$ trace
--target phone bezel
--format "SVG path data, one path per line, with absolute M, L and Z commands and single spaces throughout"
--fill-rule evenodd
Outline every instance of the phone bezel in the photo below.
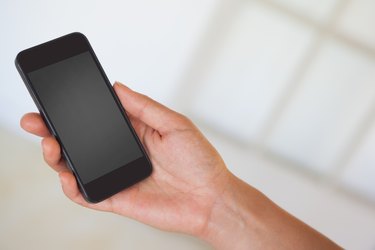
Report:
M 62 155 L 76 177 L 77 182 L 84 197 L 89 203 L 97 203 L 142 180 L 152 174 L 152 165 L 143 146 L 130 122 L 130 121 L 101 65 L 98 60 L 87 38 L 82 33 L 74 32 L 58 38 L 22 51 L 17 55 L 15 61 L 16 67 L 20 74 L 42 117 L 50 131 L 58 141 L 61 147 Z M 143 156 L 96 179 L 88 183 L 84 184 L 76 170 L 60 138 L 46 112 L 39 98 L 37 93 L 33 87 L 28 76 L 28 73 L 85 52 L 89 52 L 94 60 L 107 86 L 122 114 L 126 122 L 143 154 Z

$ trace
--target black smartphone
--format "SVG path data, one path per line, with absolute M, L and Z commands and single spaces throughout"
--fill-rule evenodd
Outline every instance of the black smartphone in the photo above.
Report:
M 16 57 L 15 64 L 25 84 L 48 128 L 60 144 L 63 158 L 74 174 L 81 192 L 87 201 L 93 203 L 99 202 L 132 185 L 144 179 L 152 173 L 151 163 L 124 110 L 86 37 L 82 33 L 75 32 L 22 51 Z

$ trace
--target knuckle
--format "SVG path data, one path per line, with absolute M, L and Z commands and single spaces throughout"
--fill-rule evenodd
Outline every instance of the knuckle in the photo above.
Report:
M 180 114 L 179 113 L 179 118 L 181 125 L 183 125 L 185 127 L 190 128 L 194 127 L 194 124 L 191 119 L 184 115 Z

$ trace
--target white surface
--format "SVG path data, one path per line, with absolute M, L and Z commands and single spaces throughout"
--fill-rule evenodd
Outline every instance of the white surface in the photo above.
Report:
M 296 12 L 314 20 L 322 22 L 327 21 L 331 15 L 335 7 L 341 0 L 313 0 L 315 1 L 307 0 L 271 0 L 277 3 L 282 4 L 286 6 L 292 10 Z
M 278 154 L 282 155 L 316 171 L 324 173 L 329 173 L 345 151 L 353 138 L 359 130 L 359 126 L 369 112 L 375 96 L 375 62 L 362 53 L 352 50 L 334 40 L 330 40 L 322 48 L 303 80 L 299 89 L 288 105 L 280 120 L 271 134 L 268 144 L 271 149 Z
M 375 49 L 375 33 L 374 29 L 375 19 L 375 1 L 371 0 L 353 0 L 349 1 L 338 23 L 338 30 L 351 37 Z
M 113 250 L 120 249 L 188 249 L 197 250 L 210 248 L 202 242 L 187 236 L 163 232 L 122 217 L 115 215 L 82 208 L 74 204 L 64 197 L 56 173 L 49 169 L 43 161 L 39 145 L 28 141 L 0 128 L 0 150 L 5 153 L 0 158 L 0 242 L 0 249 L 54 249 L 59 250 L 74 249 L 109 249 Z M 373 249 L 375 245 L 373 234 L 375 230 L 375 209 L 344 194 L 331 189 L 329 185 L 296 173 L 286 166 L 248 150 L 223 138 L 217 134 L 205 129 L 205 133 L 222 155 L 230 169 L 238 176 L 261 190 L 282 207 L 348 249 Z
M 333 188 L 329 183 L 325 183 L 314 178 L 310 178 L 302 173 L 296 173 L 290 166 L 243 147 L 243 145 L 233 143 L 224 138 L 219 134 L 211 132 L 205 128 L 204 132 L 222 155 L 229 169 L 242 179 L 259 189 L 279 205 L 297 217 L 332 239 L 338 243 L 346 249 L 375 249 L 375 243 L 374 235 L 375 229 L 375 211 L 374 207 L 360 201 L 354 197 L 351 197 Z
M 343 174 L 342 179 L 343 184 L 347 185 L 347 188 L 354 190 L 360 193 L 364 196 L 370 197 L 375 202 L 375 182 L 374 178 L 375 174 L 375 156 L 374 152 L 375 146 L 375 126 L 373 125 L 369 134 L 365 137 L 363 142 L 356 152 L 346 168 Z
M 199 83 L 200 87 L 191 100 L 191 112 L 213 126 L 245 142 L 257 139 L 277 102 L 291 79 L 292 75 L 300 63 L 310 44 L 314 32 L 304 26 L 296 23 L 285 15 L 267 9 L 256 3 L 244 5 L 234 21 L 232 28 L 220 43 L 225 45 L 216 52 L 212 65 L 207 65 L 206 76 Z
M 140 249 L 181 249 L 188 250 L 210 249 L 206 244 L 190 237 L 171 233 L 163 232 L 117 215 L 90 210 L 77 206 L 64 196 L 60 186 L 57 174 L 48 167 L 43 161 L 39 144 L 30 142 L 5 130 L 0 126 L 0 148 L 1 154 L 0 163 L 0 249 L 5 250 L 32 249 L 76 250 L 89 249 L 95 250 Z

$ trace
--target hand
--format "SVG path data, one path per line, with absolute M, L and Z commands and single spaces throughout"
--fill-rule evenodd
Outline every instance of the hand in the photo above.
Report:
M 143 181 L 97 204 L 91 204 L 86 202 L 79 191 L 74 177 L 62 159 L 59 144 L 50 134 L 39 114 L 35 113 L 26 114 L 21 120 L 21 126 L 27 131 L 36 135 L 43 137 L 42 144 L 44 159 L 51 167 L 59 173 L 63 190 L 67 197 L 80 205 L 97 210 L 112 212 L 129 217 L 161 229 L 180 232 L 190 234 L 205 240 L 212 244 L 217 249 L 336 249 L 340 247 L 319 233 L 280 208 L 260 192 L 231 174 L 227 169 L 219 154 L 192 123 L 185 117 L 173 111 L 145 96 L 133 91 L 121 84 L 115 83 L 114 88 L 153 164 L 153 172 L 151 176 Z
M 153 164 L 153 172 L 151 176 L 143 181 L 97 204 L 91 204 L 86 202 L 79 191 L 74 176 L 68 169 L 65 162 L 61 158 L 60 147 L 57 141 L 50 134 L 39 114 L 33 113 L 26 114 L 21 121 L 22 128 L 31 133 L 43 137 L 42 144 L 44 159 L 51 167 L 59 173 L 64 193 L 73 201 L 83 206 L 98 210 L 107 211 L 130 217 L 145 223 L 162 229 L 183 232 L 195 235 L 200 234 L 206 227 L 209 214 L 217 196 L 221 193 L 226 184 L 229 173 L 223 161 L 217 152 L 192 123 L 185 117 L 169 109 L 145 96 L 131 90 L 123 85 L 116 83 L 114 88 L 122 104 L 125 108 L 133 125 Z

